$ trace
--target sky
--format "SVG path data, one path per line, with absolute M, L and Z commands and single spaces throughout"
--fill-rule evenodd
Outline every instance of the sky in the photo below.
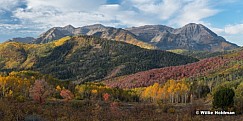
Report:
M 16 37 L 38 37 L 39 35 L 52 27 L 71 25 L 78 27 L 95 24 L 103 24 L 103 25 L 121 28 L 126 28 L 135 26 L 150 25 L 166 25 L 175 28 L 179 28 L 189 23 L 196 23 L 204 25 L 219 35 L 224 37 L 228 41 L 243 46 L 243 0 L 0 0 L 0 43 L 8 39 Z

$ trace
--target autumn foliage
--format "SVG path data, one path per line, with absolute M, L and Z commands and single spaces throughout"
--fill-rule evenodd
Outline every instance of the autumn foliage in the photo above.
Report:
M 51 91 L 51 90 L 47 82 L 44 81 L 46 80 L 36 80 L 34 84 L 30 87 L 29 91 L 30 93 L 30 97 L 35 101 L 41 104 L 45 102 L 46 98 L 50 95 Z
M 103 96 L 104 101 L 108 101 L 110 96 L 108 93 L 105 93 Z
M 72 100 L 74 97 L 73 93 L 69 90 L 65 89 L 63 89 L 60 93 L 60 94 L 62 97 L 63 98 L 67 101 L 70 100 Z
M 157 83 L 154 84 L 145 88 L 143 92 L 142 90 L 141 96 L 144 100 L 148 100 L 153 102 L 154 101 L 158 101 L 160 100 L 164 102 L 165 103 L 186 103 L 190 101 L 188 101 L 189 95 L 190 87 L 188 83 L 184 80 L 177 80 L 179 81 L 172 80 L 168 80 L 164 85 L 160 85 Z
M 231 69 L 237 70 L 242 69 L 243 51 L 241 51 L 236 53 L 223 56 L 214 57 L 210 58 L 204 59 L 198 62 L 192 63 L 186 65 L 176 66 L 166 67 L 164 68 L 154 69 L 147 71 L 140 72 L 133 74 L 119 77 L 107 80 L 104 81 L 105 84 L 111 87 L 130 88 L 142 87 L 146 87 L 155 84 L 153 83 L 158 83 L 162 84 L 171 79 L 178 80 L 185 78 L 200 77 L 205 77 L 215 72 L 220 73 L 218 74 L 223 73 L 227 70 L 233 68 Z

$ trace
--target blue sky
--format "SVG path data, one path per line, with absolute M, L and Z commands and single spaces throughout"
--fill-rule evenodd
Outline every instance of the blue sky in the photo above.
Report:
M 70 24 L 76 27 L 100 23 L 109 26 L 125 28 L 127 27 L 138 26 L 149 24 L 158 24 L 170 26 L 176 28 L 181 27 L 189 23 L 199 23 L 205 25 L 219 35 L 222 36 L 231 42 L 243 46 L 243 0 L 0 0 L 0 42 L 15 37 L 24 37 L 29 36 L 36 37 L 45 31 L 52 27 L 59 26 L 64 26 Z

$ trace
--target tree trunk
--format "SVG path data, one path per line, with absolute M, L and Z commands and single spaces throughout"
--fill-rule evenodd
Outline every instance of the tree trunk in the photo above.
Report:
M 185 98 L 184 96 L 185 100 L 184 102 L 187 103 L 186 100 L 187 102 L 187 93 L 185 93 Z

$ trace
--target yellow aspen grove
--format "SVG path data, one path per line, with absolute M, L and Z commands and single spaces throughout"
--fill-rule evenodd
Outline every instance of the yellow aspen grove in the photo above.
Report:
M 167 84 L 166 82 L 162 88 L 161 87 L 162 93 L 162 98 L 164 103 L 169 102 L 167 101 L 171 101 L 169 99 L 170 95 L 168 90 L 169 86 L 169 85 L 168 81 Z
M 164 103 L 168 103 L 166 102 L 173 103 L 187 103 L 189 88 L 190 87 L 188 83 L 184 80 L 186 79 L 181 79 L 183 80 L 168 80 L 165 84 L 161 85 L 159 83 L 155 83 L 152 85 L 144 88 L 140 88 L 139 92 L 137 92 L 138 89 L 134 90 L 140 95 L 142 99 L 148 100 L 152 102 L 161 100 Z
M 161 88 L 158 88 L 156 99 L 159 100 L 163 100 L 164 90 L 163 92 L 163 87 L 159 87 Z
M 184 103 L 187 103 L 187 99 L 189 90 L 189 84 L 185 82 L 187 81 L 183 80 L 181 82 L 181 95 L 184 97 Z M 184 95 L 185 96 L 183 96 L 183 95 Z M 182 99 L 183 99 L 183 98 L 182 97 Z M 183 103 L 183 100 L 182 101 Z
M 154 83 L 154 84 L 151 89 L 151 95 L 152 101 L 155 101 L 158 93 L 159 87 L 160 86 L 159 83 Z
M 181 79 L 183 80 L 177 80 L 179 81 L 173 80 L 169 80 L 163 85 L 161 87 L 159 83 L 155 83 L 151 86 L 146 87 L 142 93 L 141 92 L 141 96 L 144 100 L 145 99 L 152 101 L 162 100 L 165 104 L 168 100 L 171 103 L 186 103 L 187 101 L 189 89 L 189 84 L 184 80 L 186 79 Z
M 157 99 L 158 95 L 158 91 L 160 87 L 159 83 L 154 83 L 154 85 L 147 87 L 145 89 L 142 94 L 142 98 L 152 101 L 158 100 Z
M 177 82 L 174 89 L 175 98 L 175 102 L 178 103 L 179 103 L 180 99 L 179 101 L 179 97 L 181 93 L 181 83 L 179 82 Z
M 143 92 L 142 95 L 143 98 L 146 99 L 150 98 L 150 94 L 151 86 L 147 87 L 146 88 Z
M 170 95 L 170 103 L 174 103 L 174 100 L 175 90 L 174 90 L 176 85 L 175 84 L 175 80 L 170 80 L 168 81 L 169 87 L 168 88 L 168 92 Z

